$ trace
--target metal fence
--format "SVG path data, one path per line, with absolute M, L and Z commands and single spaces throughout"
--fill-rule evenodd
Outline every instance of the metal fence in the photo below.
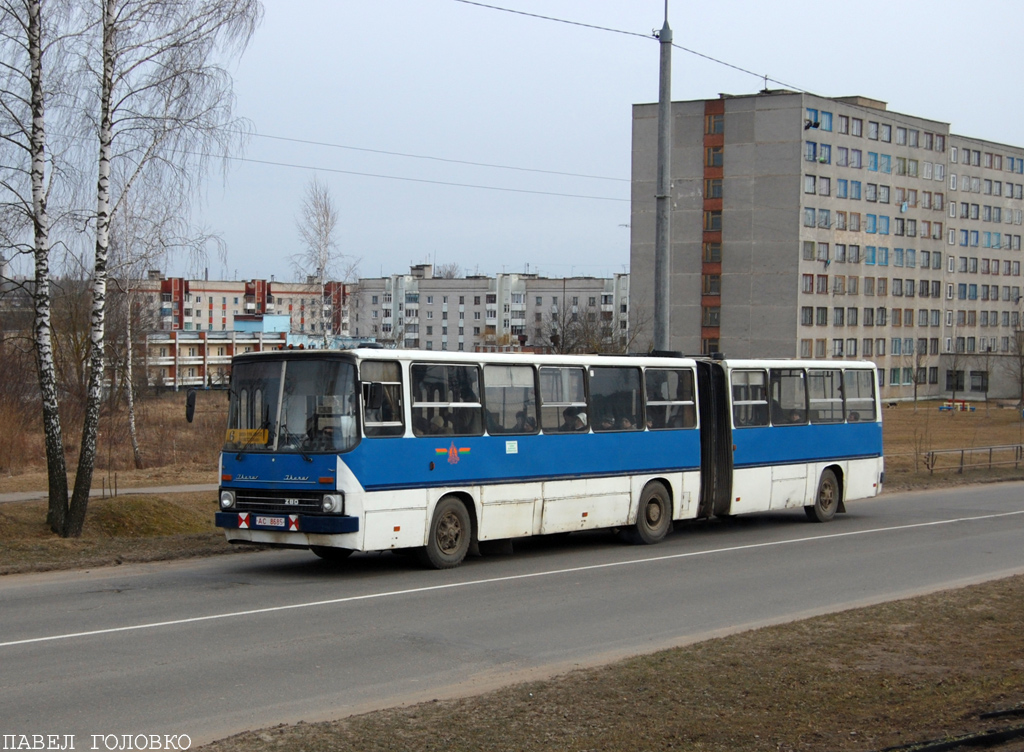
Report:
M 962 475 L 965 470 L 978 469 L 991 469 L 997 467 L 1010 467 L 1019 468 L 1024 462 L 1024 444 L 933 450 L 923 453 L 922 462 L 931 475 L 937 472 L 955 472 Z

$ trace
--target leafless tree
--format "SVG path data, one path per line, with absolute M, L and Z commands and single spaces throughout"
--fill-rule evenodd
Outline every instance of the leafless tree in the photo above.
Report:
M 447 262 L 435 266 L 433 270 L 433 277 L 443 279 L 457 279 L 462 278 L 463 272 L 460 265 L 456 262 Z
M 232 118 L 231 78 L 224 65 L 245 47 L 261 16 L 262 8 L 257 0 L 0 0 L 0 192 L 0 240 L 34 259 L 35 346 L 41 396 L 49 481 L 48 525 L 62 536 L 78 536 L 82 530 L 95 461 L 100 397 L 104 374 L 105 322 L 111 223 L 132 190 L 159 185 L 166 195 L 190 198 L 211 159 L 228 154 L 245 126 Z M 58 218 L 76 216 L 78 228 L 89 227 L 95 236 L 91 260 L 79 255 L 85 274 L 65 280 L 65 294 L 76 290 L 77 280 L 91 280 L 88 364 L 82 437 L 73 495 L 68 498 L 52 327 L 51 242 L 54 195 L 64 198 Z M 71 189 L 84 187 L 67 165 L 91 162 L 90 144 L 98 145 L 97 179 L 92 183 L 95 210 L 85 210 Z M 59 133 L 68 138 L 57 149 L 49 122 L 53 111 L 59 113 Z M 68 248 L 75 246 L 75 234 L 65 224 L 61 244 Z M 73 351 L 81 344 L 71 332 L 68 343 Z M 74 307 L 67 309 L 69 321 L 77 318 Z M 78 295 L 63 298 L 73 303 Z
M 975 362 L 980 366 L 983 376 L 983 390 L 986 413 L 989 408 L 989 389 L 991 381 L 992 369 L 994 362 L 995 353 L 992 345 L 987 343 L 980 348 L 975 357 Z M 967 388 L 973 388 L 973 381 Z
M 137 290 L 148 269 L 159 268 L 171 254 L 184 255 L 192 266 L 205 260 L 210 246 L 221 248 L 218 237 L 190 226 L 184 219 L 187 214 L 187 201 L 150 183 L 124 195 L 119 212 L 114 216 L 111 224 L 110 273 L 114 283 L 111 299 L 114 331 L 123 332 L 123 338 L 109 338 L 106 349 L 111 384 L 117 387 L 110 390 L 113 403 L 123 398 L 127 407 L 128 428 L 135 467 L 144 467 L 143 449 L 139 440 L 136 421 L 135 333 L 143 331 L 150 322 L 143 321 L 145 306 L 140 304 Z
M 232 80 L 225 66 L 226 59 L 243 50 L 260 20 L 263 6 L 256 0 L 95 0 L 90 7 L 96 12 L 90 44 L 84 46 L 83 61 L 86 123 L 90 134 L 98 140 L 98 163 L 93 224 L 95 236 L 93 263 L 88 390 L 74 490 L 59 532 L 68 537 L 81 535 L 96 458 L 96 443 L 104 369 L 106 309 L 111 222 L 135 187 L 156 183 L 177 197 L 186 197 L 197 190 L 196 181 L 205 171 L 211 157 L 228 155 L 244 125 L 232 117 Z
M 67 499 L 67 478 L 52 337 L 51 280 L 51 221 L 50 202 L 64 165 L 59 161 L 63 150 L 54 148 L 55 139 L 47 131 L 49 113 L 67 104 L 66 92 L 57 87 L 66 80 L 67 43 L 75 37 L 74 6 L 61 0 L 3 0 L 0 4 L 0 165 L 0 235 L 2 249 L 33 257 L 34 277 L 30 289 L 34 310 L 33 341 L 40 394 L 49 490 L 48 524 L 57 532 L 63 521 L 59 513 Z
M 909 361 L 909 366 L 911 370 L 911 381 L 914 389 L 913 394 L 914 409 L 916 412 L 919 395 L 919 388 L 927 383 L 928 343 L 926 338 L 919 338 L 917 341 L 912 353 L 904 355 L 905 360 Z
M 1009 338 L 1009 349 L 1008 356 L 1002 359 L 1002 366 L 1008 374 L 1016 388 L 1016 396 L 1018 400 L 1018 407 L 1024 407 L 1024 330 L 1018 325 L 1012 332 Z
M 964 389 L 960 385 L 960 379 L 963 373 L 967 357 L 964 341 L 964 337 L 958 336 L 959 329 L 953 329 L 952 344 L 950 351 L 947 356 L 947 382 L 952 384 L 950 389 L 951 395 L 950 400 L 955 402 L 958 391 Z M 951 372 L 952 378 L 948 378 Z
M 314 322 L 322 334 L 323 343 L 326 348 L 331 333 L 326 312 L 331 302 L 327 292 L 327 282 L 341 273 L 341 268 L 344 257 L 340 254 L 336 237 L 339 213 L 328 186 L 315 176 L 308 182 L 296 224 L 304 249 L 293 257 L 293 265 L 300 281 L 305 280 L 312 287 L 317 299 Z
M 624 353 L 634 351 L 641 341 L 646 330 L 642 317 L 633 317 L 630 329 L 622 329 L 614 311 L 602 311 L 596 306 L 587 306 L 574 305 L 564 299 L 556 310 L 545 314 L 542 321 L 540 341 L 534 343 L 549 347 L 555 353 Z

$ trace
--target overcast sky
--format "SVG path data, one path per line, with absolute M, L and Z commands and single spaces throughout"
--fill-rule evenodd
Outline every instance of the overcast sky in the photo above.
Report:
M 257 134 L 223 180 L 211 178 L 200 220 L 227 242 L 227 264 L 211 259 L 210 278 L 295 278 L 289 258 L 300 250 L 295 221 L 306 185 L 314 174 L 327 183 L 341 215 L 336 238 L 343 252 L 359 259 L 360 276 L 403 273 L 411 262 L 457 262 L 466 273 L 533 270 L 549 276 L 607 274 L 628 270 L 631 104 L 657 101 L 659 44 L 653 39 L 553 22 L 450 0 L 265 0 L 266 18 L 234 72 L 238 114 L 251 120 Z M 669 20 L 676 44 L 771 78 L 770 88 L 793 87 L 826 96 L 862 95 L 888 102 L 888 109 L 951 123 L 953 133 L 1024 146 L 1024 115 L 1020 101 L 1019 42 L 1024 6 L 1019 0 L 911 0 L 899 3 L 864 0 L 854 4 L 798 0 L 724 0 L 716 4 L 669 0 Z M 664 0 L 491 0 L 487 4 L 649 36 L 663 21 Z M 673 52 L 672 99 L 685 100 L 757 92 L 765 80 L 676 48 Z M 172 266 L 172 273 L 199 273 Z

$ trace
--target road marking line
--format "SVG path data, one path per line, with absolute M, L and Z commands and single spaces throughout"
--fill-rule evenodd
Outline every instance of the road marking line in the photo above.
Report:
M 686 558 L 819 541 L 871 534 L 906 530 L 967 522 L 981 521 L 1020 515 L 1024 515 L 1024 510 L 911 524 L 765 542 L 621 561 L 483 579 L 344 597 L 340 598 L 216 614 L 165 621 L 1 642 L 0 648 L 29 644 L 150 629 L 308 608 L 415 594 L 480 585 L 567 574 L 632 565 L 653 563 Z

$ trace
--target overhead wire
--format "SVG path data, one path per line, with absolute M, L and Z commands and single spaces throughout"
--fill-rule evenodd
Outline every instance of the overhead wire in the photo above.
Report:
M 377 149 L 281 136 L 256 132 L 251 135 L 261 138 L 316 146 L 394 156 L 464 165 L 562 176 L 591 179 L 624 182 L 630 182 L 630 178 L 624 178 L 523 167 L 441 157 Z
M 620 182 L 631 182 L 626 178 L 523 167 L 410 153 L 281 136 L 273 134 L 253 133 L 254 137 L 308 145 L 462 165 L 559 176 Z M 272 161 L 240 157 L 229 157 L 237 161 L 301 169 L 313 169 L 326 172 L 430 184 L 518 193 L 609 201 L 628 202 L 629 199 L 611 197 L 504 187 L 416 178 Z M 647 34 L 523 11 L 471 0 L 454 0 L 466 5 L 594 30 L 642 38 L 657 42 L 657 31 Z M 765 82 L 765 88 L 769 81 L 794 92 L 831 99 L 785 82 L 673 42 L 672 46 L 686 53 L 754 77 Z M 847 102 L 852 108 L 874 113 L 878 110 Z M 888 113 L 894 121 L 903 122 L 895 113 Z
M 650 34 L 619 29 L 527 12 L 470 0 L 453 0 L 456 2 L 502 12 L 602 31 L 638 37 L 645 39 L 657 41 L 657 30 Z M 832 100 L 836 98 L 819 94 L 772 77 L 767 74 L 762 74 L 673 42 L 671 46 L 692 55 L 765 81 L 765 90 L 769 81 L 796 93 Z M 916 125 L 918 120 L 922 120 L 941 123 L 930 118 L 916 118 L 912 120 L 897 113 L 885 110 L 887 116 L 897 123 L 908 125 Z M 877 114 L 880 110 L 851 102 L 843 102 L 849 107 L 866 113 Z
M 516 193 L 595 200 L 629 203 L 631 199 L 613 197 L 516 188 L 426 179 L 365 172 L 325 167 L 256 159 L 247 157 L 229 156 L 229 160 L 249 163 L 316 171 L 419 183 Z

